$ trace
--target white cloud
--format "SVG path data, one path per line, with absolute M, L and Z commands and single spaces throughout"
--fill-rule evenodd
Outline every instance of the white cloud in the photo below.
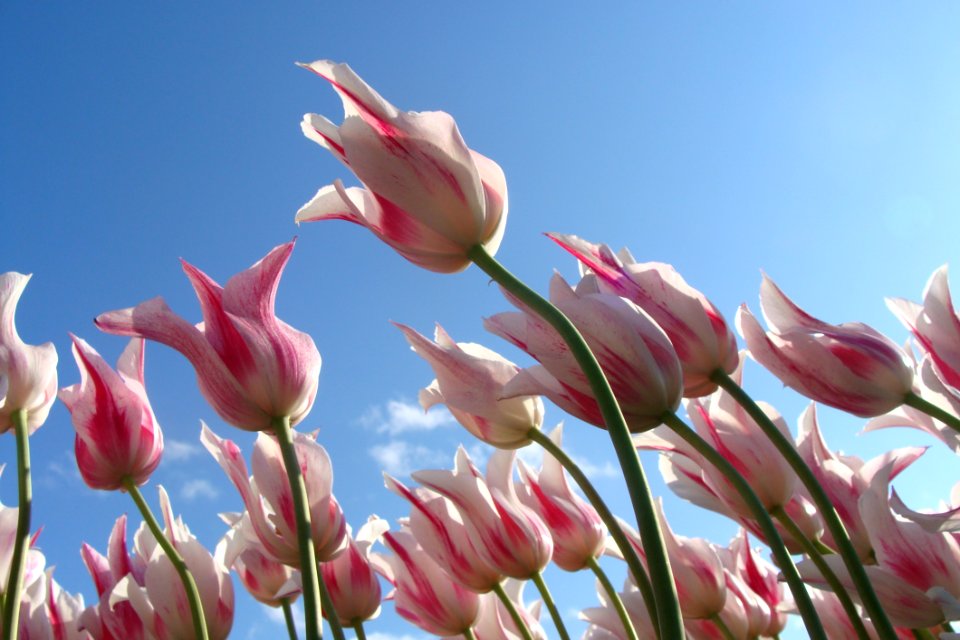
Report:
M 622 476 L 622 470 L 608 460 L 600 464 L 595 463 L 577 456 L 571 456 L 576 464 L 578 465 L 584 474 L 591 478 L 615 478 Z
M 376 461 L 380 465 L 381 469 L 394 476 L 405 476 L 416 470 L 428 468 L 445 468 L 452 464 L 453 453 L 448 453 L 421 445 L 414 444 L 404 441 L 394 440 L 381 445 L 377 445 L 369 449 L 369 453 Z
M 211 483 L 204 479 L 193 479 L 184 483 L 180 489 L 180 495 L 186 500 L 191 501 L 201 497 L 211 499 L 219 497 L 219 490 Z
M 164 458 L 172 462 L 180 462 L 185 461 L 199 454 L 202 450 L 199 444 L 186 441 L 167 439 L 164 443 Z
M 452 415 L 444 409 L 440 408 L 425 413 L 419 404 L 393 400 L 386 403 L 385 407 L 375 406 L 371 408 L 360 417 L 359 422 L 364 426 L 375 429 L 379 433 L 385 433 L 392 436 L 410 432 L 429 431 L 454 423 Z
M 78 469 L 74 453 L 71 451 L 64 451 L 56 458 L 48 462 L 46 466 L 47 473 L 43 474 L 35 474 L 35 481 L 39 481 L 45 486 L 53 488 L 60 485 L 62 480 L 70 484 L 79 483 L 83 482 L 82 477 Z M 14 468 L 13 473 L 17 473 Z
M 305 635 L 305 625 L 303 611 L 298 601 L 290 605 L 295 628 L 300 635 Z M 269 620 L 273 623 L 280 626 L 286 627 L 286 623 L 282 607 L 263 607 L 264 610 Z

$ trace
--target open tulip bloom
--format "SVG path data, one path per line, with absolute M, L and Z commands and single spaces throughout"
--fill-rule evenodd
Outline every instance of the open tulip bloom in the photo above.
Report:
M 405 481 L 384 473 L 385 486 L 409 511 L 394 525 L 333 496 L 333 460 L 316 435 L 298 432 L 317 398 L 321 358 L 313 339 L 275 316 L 277 288 L 296 243 L 281 244 L 221 286 L 196 266 L 181 262 L 200 303 L 200 323 L 176 315 L 160 297 L 99 315 L 94 324 L 106 333 L 131 337 L 114 370 L 85 340 L 70 334 L 80 380 L 58 392 L 72 419 L 78 472 L 89 488 L 127 491 L 144 517 L 128 548 L 126 514 L 115 519 L 105 554 L 84 542 L 80 554 L 94 585 L 90 602 L 61 588 L 30 533 L 29 436 L 45 421 L 58 394 L 54 345 L 28 346 L 17 333 L 14 314 L 30 275 L 0 273 L 0 435 L 12 430 L 17 446 L 18 505 L 0 505 L 0 640 L 223 640 L 232 632 L 236 609 L 231 571 L 254 601 L 282 610 L 291 640 L 298 636 L 294 604 L 302 611 L 306 640 L 320 640 L 326 623 L 334 640 L 345 640 L 344 626 L 365 639 L 364 623 L 381 624 L 383 603 L 426 634 L 466 640 L 520 640 L 571 639 L 543 576 L 561 575 L 565 597 L 577 596 L 572 581 L 598 581 L 576 604 L 588 640 L 757 640 L 782 635 L 796 611 L 814 640 L 960 638 L 949 623 L 960 618 L 960 484 L 939 514 L 909 508 L 891 485 L 903 470 L 922 465 L 923 446 L 899 446 L 866 460 L 831 450 L 813 403 L 800 415 L 797 436 L 772 405 L 753 400 L 742 387 L 743 352 L 719 308 L 667 264 L 643 261 L 572 235 L 546 234 L 579 260 L 581 279 L 572 285 L 555 273 L 545 299 L 495 260 L 508 216 L 506 178 L 499 165 L 466 145 L 453 118 L 444 112 L 401 112 L 345 65 L 323 60 L 301 65 L 328 82 L 344 103 L 341 125 L 315 114 L 304 115 L 301 130 L 354 173 L 361 186 L 332 181 L 296 213 L 297 223 L 339 218 L 364 226 L 407 260 L 434 273 L 455 273 L 475 264 L 496 282 L 516 311 L 489 316 L 483 326 L 533 359 L 517 365 L 486 346 L 455 341 L 438 323 L 432 339 L 394 322 L 436 377 L 418 396 L 424 412 L 441 403 L 472 436 L 495 448 L 482 474 L 461 444 L 451 469 L 418 469 Z M 765 329 L 744 304 L 735 322 L 751 357 L 799 394 L 867 421 L 864 432 L 898 425 L 921 429 L 960 453 L 960 317 L 953 305 L 945 266 L 933 273 L 918 303 L 892 298 L 888 305 L 916 341 L 903 347 L 861 322 L 832 325 L 807 314 L 764 275 L 759 298 Z M 144 383 L 144 345 L 149 339 L 179 351 L 194 368 L 200 392 L 224 423 L 255 434 L 249 465 L 239 445 L 203 424 L 199 439 L 240 495 L 235 512 L 221 513 L 226 530 L 212 553 L 196 539 L 159 488 L 160 519 L 154 517 L 139 489 L 160 466 L 164 440 Z M 605 430 L 616 452 L 637 527 L 617 517 L 563 444 L 560 430 L 543 434 L 543 397 L 574 418 L 566 433 L 590 424 Z M 727 546 L 685 533 L 665 520 L 663 503 L 651 495 L 636 449 L 657 450 L 665 483 L 679 498 L 734 520 L 743 529 Z M 625 560 L 628 578 L 616 586 L 600 565 Z M 545 450 L 541 467 L 531 463 L 521 448 L 533 442 Z M 774 563 L 750 545 L 749 533 L 768 545 Z M 543 601 L 524 601 L 525 582 L 533 582 Z M 347 517 L 368 517 L 354 537 Z M 552 619 L 552 629 L 539 621 L 544 606 Z

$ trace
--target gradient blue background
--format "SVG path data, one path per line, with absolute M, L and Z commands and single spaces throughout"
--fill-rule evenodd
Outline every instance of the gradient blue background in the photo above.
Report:
M 554 269 L 575 278 L 573 260 L 539 234 L 555 230 L 631 249 L 638 259 L 671 262 L 731 318 L 741 301 L 755 306 L 761 268 L 812 314 L 834 322 L 862 320 L 902 341 L 907 334 L 884 308 L 884 295 L 918 299 L 932 270 L 956 256 L 960 194 L 960 9 L 954 3 L 608 3 L 141 3 L 1 2 L 0 12 L 0 269 L 34 273 L 17 313 L 25 341 L 57 343 L 61 386 L 78 381 L 66 332 L 74 331 L 114 362 L 125 341 L 99 333 L 90 323 L 94 315 L 160 295 L 189 320 L 199 320 L 198 306 L 176 259 L 182 256 L 221 282 L 299 233 L 278 297 L 278 316 L 313 335 L 325 359 L 318 400 L 304 428 L 317 428 L 336 466 L 335 491 L 355 528 L 373 511 L 394 520 L 406 505 L 382 488 L 381 468 L 448 467 L 458 442 L 474 445 L 465 431 L 443 419 L 402 420 L 431 374 L 387 320 L 401 321 L 428 333 L 438 320 L 459 340 L 483 342 L 523 364 L 530 361 L 481 329 L 481 318 L 509 307 L 478 270 L 443 277 L 413 268 L 361 229 L 337 222 L 294 227 L 293 214 L 320 187 L 338 177 L 356 182 L 328 153 L 300 136 L 300 114 L 313 110 L 339 122 L 341 106 L 332 89 L 292 63 L 323 58 L 345 61 L 402 110 L 446 110 L 456 117 L 467 143 L 502 164 L 510 185 L 510 220 L 499 258 L 542 290 Z M 199 419 L 247 446 L 251 437 L 223 424 L 196 391 L 193 372 L 180 355 L 152 344 L 147 349 L 147 387 L 168 441 L 168 455 L 153 479 L 170 489 L 175 508 L 211 548 L 224 532 L 215 512 L 239 509 L 240 501 L 215 463 L 198 445 Z M 127 496 L 87 491 L 74 470 L 70 417 L 60 404 L 33 439 L 39 543 L 66 589 L 94 594 L 78 553 L 81 540 L 103 549 L 114 517 L 133 508 Z M 896 483 L 912 507 L 932 507 L 947 496 L 960 464 L 936 443 L 926 458 Z M 868 458 L 895 446 L 934 443 L 920 433 L 900 430 L 857 437 L 861 422 L 828 410 L 820 415 L 830 444 Z M 596 468 L 597 483 L 623 514 L 629 513 L 605 433 L 567 419 L 569 448 Z M 666 494 L 652 456 L 643 457 L 676 532 L 726 543 L 736 528 Z M 752 364 L 746 374 L 747 388 L 775 404 L 792 424 L 805 403 Z M 275 637 L 283 628 L 239 589 L 235 638 Z M 551 572 L 549 579 L 571 621 L 577 606 L 594 605 L 592 578 Z M 388 603 L 380 620 L 367 625 L 379 640 L 422 635 L 398 621 Z M 15 504 L 15 478 L 9 467 L 0 484 L 0 499 Z M 11 435 L 0 438 L 0 462 L 14 463 Z M 564 418 L 551 407 L 549 425 Z

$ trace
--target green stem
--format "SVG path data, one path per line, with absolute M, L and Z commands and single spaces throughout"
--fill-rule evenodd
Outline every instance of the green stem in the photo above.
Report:
M 729 628 L 722 619 L 719 614 L 715 614 L 710 619 L 716 626 L 724 640 L 737 640 Z
M 685 637 L 682 615 L 663 537 L 647 480 L 625 420 L 607 379 L 594 355 L 578 330 L 561 311 L 518 279 L 486 251 L 480 244 L 467 251 L 467 256 L 490 277 L 548 322 L 558 333 L 567 345 L 587 379 L 602 415 L 624 476 L 634 510 L 654 589 L 660 637 L 666 640 Z
M 468 628 L 463 631 L 462 635 L 463 635 L 465 640 L 476 640 L 475 636 L 472 630 L 473 629 Z
M 960 432 L 960 419 L 936 405 L 935 405 L 916 394 L 910 391 L 904 399 L 904 404 L 920 411 L 938 420 L 956 431 Z
M 538 429 L 531 429 L 528 433 L 528 438 L 542 446 L 548 454 L 556 458 L 578 485 L 597 512 L 623 556 L 645 603 L 653 628 L 657 629 L 657 612 L 653 589 L 650 580 L 633 544 L 628 539 L 616 517 L 610 510 L 594 486 L 572 458 L 560 447 Z
M 318 573 L 318 584 L 323 610 L 327 612 L 327 621 L 330 626 L 332 634 L 336 640 L 345 640 L 345 635 L 341 624 L 334 608 L 332 600 L 327 589 L 323 578 L 322 569 Z
M 793 595 L 797 608 L 812 639 L 827 640 L 824 630 L 805 586 L 770 516 L 757 496 L 744 478 L 727 460 L 673 413 L 665 413 L 662 421 L 672 430 L 689 444 L 712 465 L 723 474 L 743 499 L 760 528 Z
M 131 496 L 158 545 L 162 548 L 179 576 L 184 588 L 190 607 L 192 621 L 194 629 L 195 640 L 208 640 L 208 634 L 202 605 L 196 583 L 184 560 L 171 541 L 164 533 L 144 498 L 132 478 L 128 476 L 123 479 L 123 487 Z
M 709 378 L 719 385 L 741 405 L 774 445 L 799 478 L 810 495 L 830 534 L 857 590 L 865 610 L 881 640 L 896 640 L 897 635 L 878 598 L 845 528 L 830 499 L 791 441 L 778 429 L 764 412 L 740 386 L 722 370 L 716 369 Z
M 936 640 L 936 636 L 931 632 L 927 629 L 911 629 L 912 634 L 916 640 Z
M 517 629 L 518 633 L 520 633 L 524 640 L 533 640 L 531 633 L 513 602 L 504 590 L 502 584 L 498 583 L 492 589 L 507 610 Z
M 951 633 L 955 632 L 952 626 L 949 621 L 945 621 L 940 625 L 944 632 Z
M 12 412 L 11 419 L 14 425 L 17 453 L 18 489 L 18 510 L 16 536 L 6 587 L 3 614 L 3 628 L 4 640 L 14 640 L 18 633 L 20 607 L 22 595 L 24 567 L 29 546 L 30 526 L 32 506 L 32 489 L 27 412 L 24 408 Z
M 595 558 L 591 557 L 588 562 L 588 565 L 594 573 L 607 595 L 610 602 L 613 606 L 620 619 L 627 636 L 627 640 L 639 640 L 636 630 L 623 602 L 619 594 L 614 586 Z
M 863 623 L 861 614 L 857 609 L 849 594 L 835 573 L 826 562 L 820 550 L 805 535 L 792 518 L 779 506 L 770 511 L 771 515 L 778 520 L 787 532 L 799 543 L 821 573 L 840 602 L 857 635 L 860 640 L 870 640 L 869 634 Z
M 306 640 L 320 640 L 322 636 L 319 574 L 311 532 L 311 523 L 305 484 L 293 442 L 289 417 L 281 417 L 273 420 L 273 430 L 278 440 L 292 494 L 300 559 Z
M 366 640 L 366 636 L 365 631 L 363 625 L 363 621 L 358 619 L 352 625 L 356 635 L 356 640 Z
M 563 620 L 546 583 L 543 578 L 542 573 L 537 572 L 531 578 L 540 593 L 547 608 L 554 622 L 555 627 L 562 640 L 570 640 L 570 636 L 564 624 Z
M 281 598 L 281 603 L 289 639 L 290 640 L 298 640 L 298 635 L 296 629 L 290 598 Z

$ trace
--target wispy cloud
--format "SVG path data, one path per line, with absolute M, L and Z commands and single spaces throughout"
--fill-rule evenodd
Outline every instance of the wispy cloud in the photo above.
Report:
M 64 481 L 69 484 L 83 482 L 72 451 L 62 451 L 60 455 L 46 464 L 46 474 L 34 474 L 43 485 L 49 487 L 57 487 Z M 15 475 L 16 471 L 14 468 L 13 472 Z
M 445 409 L 439 408 L 426 412 L 416 403 L 394 400 L 390 400 L 383 406 L 373 406 L 360 417 L 359 421 L 363 426 L 374 429 L 379 433 L 385 433 L 392 436 L 413 432 L 429 431 L 454 423 L 454 419 Z
M 420 445 L 398 440 L 394 440 L 384 444 L 375 446 L 369 449 L 369 453 L 385 472 L 395 476 L 405 476 L 418 469 L 444 467 L 451 466 L 452 454 Z
M 186 500 L 191 501 L 199 498 L 216 499 L 220 494 L 219 490 L 210 482 L 204 479 L 191 479 L 184 483 L 180 488 L 179 494 Z
M 299 602 L 291 604 L 291 609 L 293 616 L 294 624 L 297 631 L 300 635 L 305 635 L 305 625 L 303 611 Z M 276 625 L 286 627 L 283 609 L 279 607 L 264 607 L 267 618 Z
M 608 460 L 599 464 L 578 456 L 571 456 L 574 461 L 587 476 L 591 478 L 615 478 L 622 475 L 622 471 L 618 467 Z
M 188 460 L 203 452 L 201 446 L 197 443 L 186 441 L 167 439 L 164 443 L 164 459 L 173 462 L 180 462 Z

